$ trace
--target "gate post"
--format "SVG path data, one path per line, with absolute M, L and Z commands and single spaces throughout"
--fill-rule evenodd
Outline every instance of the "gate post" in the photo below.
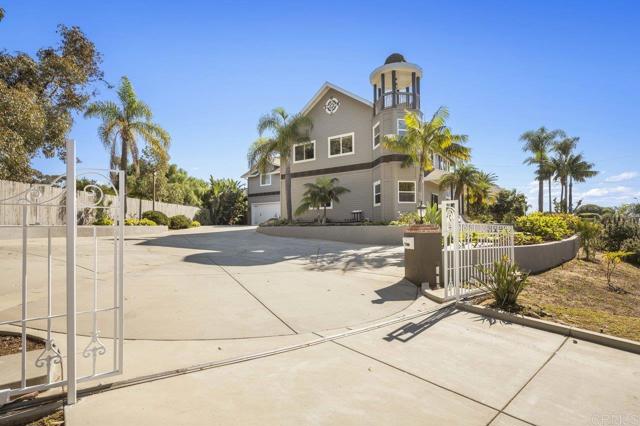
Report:
M 72 140 L 68 140 L 66 146 L 66 259 L 67 327 L 67 403 L 70 405 L 75 404 L 77 400 L 77 390 L 76 341 L 76 238 L 77 234 L 76 211 L 76 194 L 75 145 Z

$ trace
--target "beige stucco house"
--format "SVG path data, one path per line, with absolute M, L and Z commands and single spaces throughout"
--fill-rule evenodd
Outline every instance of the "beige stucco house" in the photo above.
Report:
M 351 191 L 342 196 L 340 202 L 328 207 L 327 216 L 330 221 L 350 221 L 359 210 L 362 218 L 374 221 L 393 220 L 403 212 L 414 211 L 419 203 L 418 172 L 415 167 L 401 167 L 403 155 L 385 149 L 382 143 L 383 135 L 395 134 L 401 135 L 405 128 L 404 119 L 405 110 L 420 112 L 422 69 L 417 65 L 405 61 L 401 54 L 391 54 L 383 65 L 376 68 L 369 77 L 373 93 L 372 102 L 328 82 L 321 87 L 300 112 L 312 118 L 313 128 L 310 133 L 310 142 L 293 147 L 291 170 L 293 210 L 299 205 L 307 182 L 313 182 L 320 176 L 337 177 L 342 185 Z M 284 185 L 284 170 L 276 163 L 268 174 L 259 174 L 254 170 L 246 173 L 251 224 L 258 224 L 270 218 L 287 214 Z M 425 205 L 433 204 L 449 197 L 449 191 L 439 191 L 438 181 L 450 166 L 442 159 L 434 158 L 435 169 L 425 175 Z M 311 220 L 317 215 L 317 211 L 311 211 L 296 219 Z

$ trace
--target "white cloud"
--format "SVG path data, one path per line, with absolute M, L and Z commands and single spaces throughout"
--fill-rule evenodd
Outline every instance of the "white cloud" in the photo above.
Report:
M 621 174 L 611 176 L 605 179 L 605 182 L 619 182 L 629 180 L 639 176 L 639 173 L 634 171 L 626 171 L 626 172 L 619 173 Z
M 594 198 L 625 194 L 623 195 L 631 195 L 632 189 L 624 186 L 616 186 L 618 187 L 609 188 L 599 187 L 590 189 L 583 193 L 575 194 L 580 198 L 587 197 Z

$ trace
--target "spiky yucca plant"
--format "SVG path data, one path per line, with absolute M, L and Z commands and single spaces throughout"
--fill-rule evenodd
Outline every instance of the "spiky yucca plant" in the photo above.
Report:
M 477 267 L 478 273 L 476 285 L 487 292 L 492 295 L 497 306 L 503 308 L 509 308 L 516 305 L 517 299 L 527 283 L 528 273 L 523 272 L 505 256 L 499 260 L 495 261 L 492 266 L 488 268 L 480 265 Z

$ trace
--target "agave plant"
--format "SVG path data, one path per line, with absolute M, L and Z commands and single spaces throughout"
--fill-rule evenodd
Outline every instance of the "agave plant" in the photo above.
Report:
M 491 267 L 487 267 L 480 265 L 477 268 L 479 273 L 476 279 L 476 285 L 493 296 L 496 306 L 503 308 L 508 308 L 516 305 L 517 299 L 527 283 L 528 274 L 521 271 L 508 257 L 504 256 L 499 260 L 495 261 Z

